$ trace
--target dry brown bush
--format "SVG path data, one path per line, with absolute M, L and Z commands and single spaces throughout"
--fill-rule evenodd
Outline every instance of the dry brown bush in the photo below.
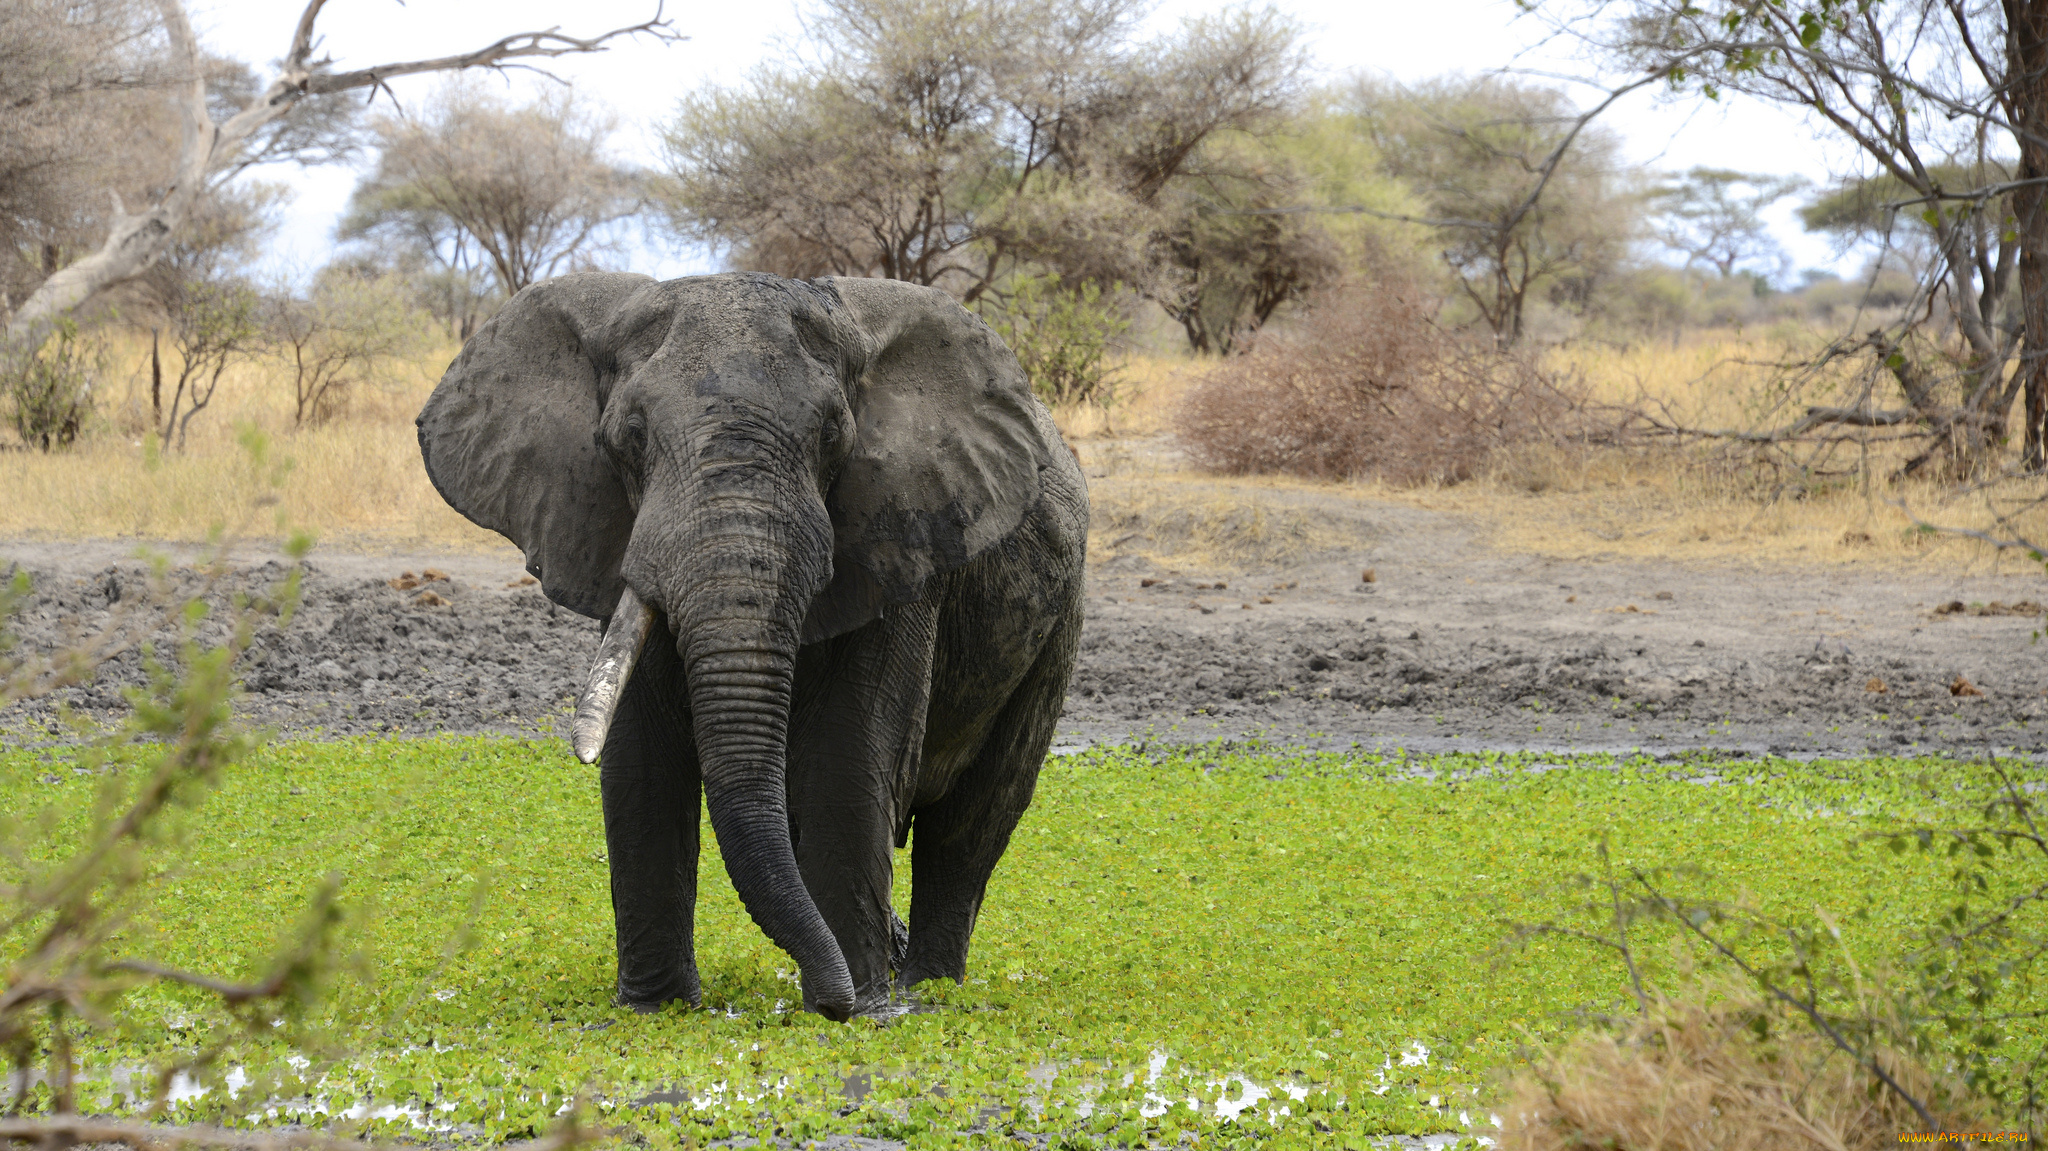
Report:
M 1501 1151 L 1696 1151 L 1858 1151 L 1898 1145 L 1901 1134 L 1925 1127 L 1907 1103 L 1808 1027 L 1742 994 L 1698 1001 L 1653 998 L 1642 1018 L 1620 1034 L 1584 1035 L 1539 1059 L 1515 1077 L 1502 1112 Z M 1928 1106 L 1945 1131 L 1982 1132 L 2000 1129 L 1959 1083 L 1894 1050 L 1877 1055 L 1889 1074 Z
M 1457 482 L 1473 477 L 1492 454 L 1505 447 L 1566 437 L 1585 408 L 1579 390 L 1540 368 L 1531 357 L 1472 348 L 1434 323 L 1439 302 L 1398 274 L 1348 283 L 1324 292 L 1291 331 L 1262 335 L 1250 353 L 1221 364 L 1188 392 L 1175 419 L 1178 439 L 1196 466 L 1227 474 L 1289 473 L 1324 479 L 1370 479 L 1401 485 Z

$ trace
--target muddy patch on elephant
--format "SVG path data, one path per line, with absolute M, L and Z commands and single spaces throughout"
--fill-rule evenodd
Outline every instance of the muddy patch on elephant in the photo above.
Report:
M 1996 748 L 2048 755 L 2048 661 L 2030 639 L 2040 620 L 2023 614 L 1937 610 L 1951 604 L 2040 602 L 2040 578 L 1833 568 L 1775 570 L 1625 562 L 1591 563 L 1495 552 L 1453 517 L 1354 500 L 1321 510 L 1288 496 L 1306 528 L 1280 515 L 1288 547 L 1233 550 L 1229 519 L 1187 535 L 1208 549 L 1098 539 L 1091 566 L 1087 626 L 1056 745 L 1071 747 L 1098 741 L 1253 739 L 1322 746 L 1680 751 L 1703 747 L 1778 754 L 1979 753 Z M 292 735 L 455 732 L 566 733 L 568 709 L 597 643 L 598 625 L 543 598 L 512 549 L 478 554 L 315 553 L 299 618 L 287 632 L 259 640 L 246 679 L 249 717 Z M 147 569 L 124 543 L 0 544 L 0 570 L 19 562 L 36 580 L 16 628 L 30 653 L 97 630 L 148 599 Z M 0 712 L 0 726 L 15 743 L 60 739 L 57 703 L 103 718 L 122 710 L 121 688 L 144 681 L 143 652 L 135 647 L 114 657 L 95 680 Z M 284 571 L 276 557 L 248 556 L 213 598 L 263 586 Z M 196 572 L 173 567 L 170 593 L 200 588 Z M 175 629 L 155 628 L 160 648 L 175 639 Z

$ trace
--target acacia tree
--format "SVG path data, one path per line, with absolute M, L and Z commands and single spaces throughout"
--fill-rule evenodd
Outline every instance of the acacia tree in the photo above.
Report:
M 1540 285 L 1583 298 L 1595 282 L 1623 259 L 1634 228 L 1635 204 L 1615 175 L 1616 138 L 1591 122 L 1609 103 L 1646 81 L 1628 83 L 1592 110 L 1580 113 L 1559 90 L 1490 74 L 1476 79 L 1449 77 L 1401 88 L 1361 82 L 1351 95 L 1352 110 L 1381 155 L 1389 173 L 1409 184 L 1426 206 L 1426 215 L 1375 214 L 1431 226 L 1458 288 L 1504 348 L 1521 339 L 1529 297 Z
M 175 83 L 156 10 L 149 0 L 18 0 L 0 12 L 0 131 L 0 312 L 101 241 L 120 203 L 140 203 L 162 194 L 177 158 L 179 130 L 177 102 L 166 98 Z M 215 176 L 213 191 L 195 204 L 184 228 L 150 272 L 103 301 L 134 318 L 164 311 L 164 267 L 178 264 L 181 276 L 232 252 L 245 254 L 263 225 L 259 202 L 272 198 L 271 191 L 233 179 L 252 165 L 280 160 L 313 163 L 345 157 L 353 148 L 357 102 L 342 96 L 310 98 L 290 117 L 273 122 L 252 136 L 234 162 Z M 245 104 L 260 85 L 249 68 L 236 61 L 207 56 L 201 62 L 209 107 L 218 118 Z M 36 357 L 0 356 L 0 370 L 15 376 Z
M 462 273 L 486 264 L 505 295 L 572 267 L 605 243 L 610 227 L 643 208 L 639 179 L 607 157 L 607 145 L 616 121 L 579 103 L 571 89 L 546 93 L 521 106 L 458 79 L 445 84 L 418 117 L 387 115 L 372 127 L 382 146 L 378 168 L 357 187 L 340 234 L 343 239 L 394 241 L 416 248 L 448 272 Z
M 812 29 L 817 59 L 759 71 L 747 84 L 691 94 L 664 133 L 670 178 L 663 199 L 679 234 L 724 250 L 735 265 L 795 275 L 874 275 L 939 286 L 972 303 L 1029 267 L 1056 273 L 1064 285 L 1119 283 L 1152 294 L 1169 267 L 1179 204 L 1167 193 L 1197 175 L 1210 143 L 1222 133 L 1271 133 L 1295 104 L 1303 62 L 1293 25 L 1271 10 L 1243 10 L 1196 21 L 1153 43 L 1135 41 L 1138 0 L 826 0 Z
M 1298 300 L 1339 274 L 1343 265 L 1341 249 L 1311 213 L 1276 213 L 1266 210 L 1304 197 L 1306 180 L 1280 155 L 1246 159 L 1235 171 L 1191 178 L 1166 194 L 1168 224 L 1161 230 L 1167 259 L 1153 298 L 1182 328 L 1193 351 L 1228 355 L 1237 349 L 1241 337 L 1262 327 L 1282 304 Z
M 346 260 L 365 276 L 395 276 L 410 285 L 416 301 L 435 317 L 450 338 L 466 341 L 483 321 L 497 296 L 493 278 L 471 236 L 412 185 L 376 186 L 367 180 L 356 187 L 336 237 L 355 246 Z
M 208 279 L 195 278 L 176 281 L 164 301 L 171 343 L 177 354 L 173 372 L 164 373 L 153 364 L 152 393 L 154 432 L 162 443 L 183 450 L 192 420 L 213 402 L 228 368 L 258 354 L 262 332 L 259 296 L 253 286 L 240 277 Z
M 1909 212 L 1926 226 L 1932 257 L 1920 301 L 1886 331 L 1854 340 L 1897 385 L 1905 406 L 1882 408 L 1868 388 L 1849 405 L 1810 409 L 1784 436 L 1840 424 L 1920 428 L 1928 444 L 1905 465 L 1910 474 L 1940 460 L 1954 473 L 1970 472 L 2005 438 L 2013 402 L 2024 392 L 2025 466 L 2042 467 L 2042 427 L 2048 416 L 2048 111 L 2048 6 L 2036 0 L 1899 0 L 1882 4 L 1815 0 L 1756 6 L 1741 0 L 1597 0 L 1569 8 L 1567 23 L 1619 66 L 1667 75 L 1677 87 L 1713 97 L 1726 90 L 1805 109 L 1859 151 L 1874 172 L 1895 181 L 1902 195 L 1884 206 L 1887 213 Z M 1955 344 L 1912 339 L 1931 304 L 1956 331 Z M 1978 182 L 2016 151 L 2014 178 Z M 1954 386 L 1925 386 L 1941 376 Z
M 314 56 L 316 23 L 328 0 L 307 0 L 275 75 L 236 107 L 223 109 L 210 99 L 209 68 L 180 0 L 154 0 L 156 20 L 148 35 L 162 37 L 160 76 L 175 98 L 180 144 L 173 170 L 133 214 L 118 203 L 100 247 L 47 274 L 7 320 L 6 343 L 12 351 L 38 348 L 53 330 L 57 319 L 101 292 L 153 265 L 184 231 L 196 208 L 273 142 L 293 112 L 313 98 L 380 86 L 403 75 L 503 67 L 512 61 L 602 50 L 620 38 L 645 34 L 664 41 L 677 38 L 659 12 L 649 21 L 583 40 L 554 30 L 514 34 L 469 53 L 341 70 Z M 81 91 L 117 90 L 130 82 L 117 70 L 83 79 Z M 66 142 L 70 150 L 92 149 L 97 141 L 90 137 Z
M 266 350 L 280 362 L 292 381 L 295 426 L 324 423 L 346 407 L 355 391 L 390 377 L 392 368 L 423 349 L 427 335 L 425 324 L 404 287 L 395 277 L 353 274 L 348 268 L 326 268 L 303 295 L 282 287 L 265 298 L 263 324 Z
M 1688 267 L 1704 263 L 1724 278 L 1732 276 L 1740 264 L 1765 263 L 1778 270 L 1785 256 L 1760 215 L 1766 209 L 1805 186 L 1805 180 L 1795 176 L 1760 175 L 1706 167 L 1696 167 L 1651 189 L 1652 232 L 1662 245 L 1685 256 Z
M 184 231 L 128 289 L 138 316 L 148 316 L 152 325 L 151 380 L 150 395 L 153 430 L 163 445 L 183 449 L 191 421 L 210 405 L 229 367 L 260 354 L 259 296 L 247 273 L 275 226 L 276 214 L 287 196 L 284 187 L 263 182 L 225 187 L 197 206 Z M 161 353 L 166 341 L 174 354 L 167 368 Z

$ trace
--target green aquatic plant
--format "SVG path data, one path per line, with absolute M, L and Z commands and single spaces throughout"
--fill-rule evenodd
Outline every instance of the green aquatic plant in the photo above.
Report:
M 270 904 L 260 919 L 206 914 L 185 892 L 233 889 L 239 859 L 200 847 L 216 821 L 205 806 L 212 795 L 235 788 L 261 741 L 233 720 L 242 659 L 260 633 L 288 626 L 298 604 L 302 560 L 312 539 L 294 531 L 283 541 L 291 566 L 281 579 L 254 592 L 230 590 L 229 532 L 217 527 L 195 567 L 196 585 L 175 591 L 165 558 L 154 557 L 148 586 L 116 596 L 98 626 L 53 652 L 30 652 L 15 643 L 7 627 L 33 591 L 28 573 L 15 572 L 0 593 L 0 704 L 37 699 L 89 678 L 101 662 L 139 646 L 146 682 L 125 692 L 130 710 L 120 722 L 101 728 L 79 719 L 70 728 L 84 742 L 57 750 L 7 752 L 6 799 L 0 802 L 0 1055 L 9 1065 L 0 1140 L 58 1151 L 81 1144 L 123 1145 L 145 1151 L 198 1146 L 270 1151 L 355 1147 L 353 1115 L 293 1104 L 317 1088 L 345 1053 L 325 1023 L 328 992 L 351 964 L 340 870 L 311 862 L 288 902 Z M 289 461 L 273 460 L 265 436 L 251 427 L 242 436 L 250 467 L 274 489 L 289 471 Z M 561 1151 L 588 1138 L 573 1108 L 566 1119 L 552 1120 L 529 1151 Z M 200 1123 L 183 1099 L 262 1100 L 256 1110 L 218 1107 Z M 291 1133 L 236 1131 L 264 1118 L 322 1118 Z
M 554 742 L 454 737 L 285 743 L 257 750 L 226 776 L 185 841 L 190 865 L 151 941 L 166 965 L 250 956 L 335 872 L 350 912 L 334 939 L 366 965 L 337 975 L 311 1018 L 346 1056 L 299 1078 L 290 1115 L 382 1114 L 409 1133 L 492 1141 L 540 1135 L 564 1105 L 584 1096 L 605 1126 L 666 1146 L 738 1135 L 799 1139 L 837 1132 L 932 1143 L 998 1143 L 1019 1132 L 1111 1145 L 1171 1142 L 1182 1129 L 1228 1144 L 1336 1146 L 1381 1134 L 1485 1130 L 1497 1085 L 1530 1041 L 1577 1028 L 1585 1005 L 1628 1010 L 1627 982 L 1565 940 L 1536 939 L 1509 958 L 1496 945 L 1547 906 L 1544 886 L 1586 867 L 1602 839 L 1621 867 L 1705 864 L 1767 911 L 1874 905 L 1841 928 L 1861 953 L 1900 953 L 1953 880 L 1937 860 L 1858 848 L 1862 836 L 1969 814 L 1940 783 L 1966 771 L 1944 760 L 1834 761 L 1304 753 L 1268 747 L 1108 748 L 1053 758 L 987 896 L 965 985 L 924 984 L 917 1011 L 840 1026 L 799 1012 L 793 965 L 749 921 L 711 851 L 704 855 L 697 937 L 705 1006 L 644 1016 L 612 1007 L 610 916 L 595 775 Z M 113 1108 L 112 1069 L 189 1051 L 194 989 L 162 984 L 135 993 L 136 1028 L 81 1055 L 87 1089 Z M 0 754 L 0 808 L 54 813 L 23 858 L 54 850 L 90 815 L 92 778 L 69 771 L 61 752 Z M 171 1109 L 191 1121 L 262 1123 L 273 1101 L 217 1090 Z M 238 1048 L 240 1072 L 252 1083 L 292 1065 L 284 1042 Z M 1654 978 L 1669 974 L 1671 924 L 1645 924 L 1637 951 Z

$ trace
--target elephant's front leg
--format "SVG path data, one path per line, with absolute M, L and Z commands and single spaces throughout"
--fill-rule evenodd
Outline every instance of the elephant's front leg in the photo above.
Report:
M 964 982 L 970 943 L 990 878 L 1032 796 L 1060 714 L 1075 655 L 1080 624 L 1079 600 L 1074 600 L 1023 678 L 1012 690 L 972 758 L 941 797 L 912 811 L 912 896 L 908 954 L 896 981 L 906 990 L 929 978 Z M 942 659 L 936 675 L 951 677 L 959 662 Z
M 634 676 L 629 680 L 602 751 L 600 777 L 616 931 L 618 1003 L 649 1012 L 672 1000 L 700 1003 L 700 980 L 694 957 L 693 926 L 699 844 L 699 800 L 701 781 L 677 654 L 666 640 L 667 627 L 657 624 Z
M 845 956 L 857 996 L 856 1011 L 869 1014 L 887 1005 L 899 924 L 892 913 L 893 851 L 915 785 L 929 695 L 931 658 L 937 612 L 930 604 L 915 603 L 842 637 L 806 648 L 800 655 L 788 763 L 789 804 L 798 865 L 806 887 Z

